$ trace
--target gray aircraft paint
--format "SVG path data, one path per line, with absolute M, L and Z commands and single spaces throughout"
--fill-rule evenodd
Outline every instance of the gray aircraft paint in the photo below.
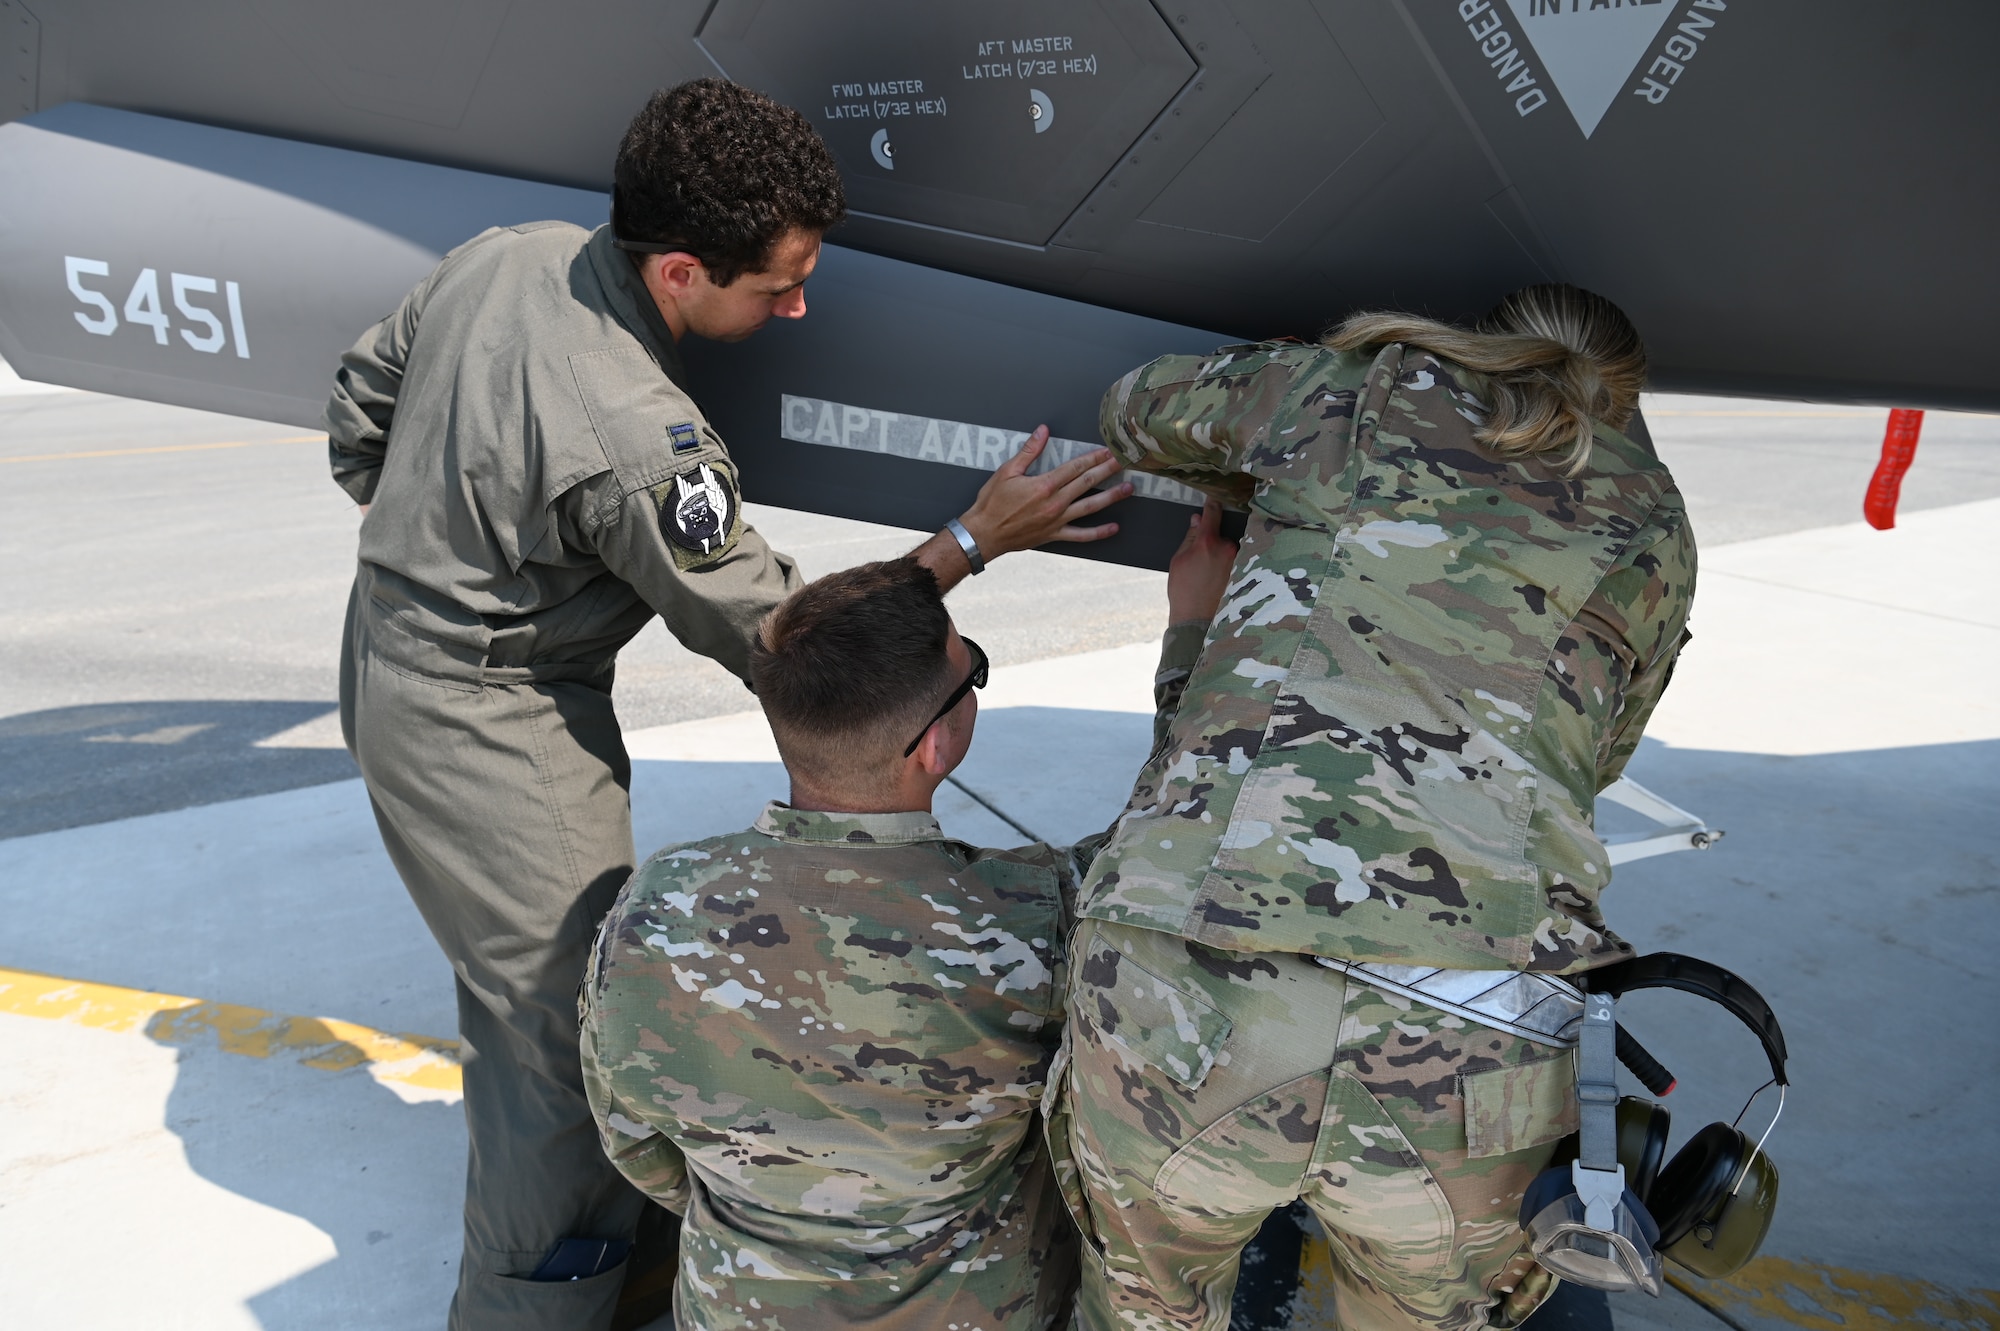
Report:
M 74 104 L 0 128 L 0 177 L 21 185 L 0 196 L 0 352 L 28 377 L 318 428 L 338 355 L 433 267 L 448 248 L 488 226 L 556 217 L 595 226 L 609 209 L 602 195 Z M 685 343 L 698 397 L 741 463 L 749 499 L 912 527 L 935 527 L 962 510 L 984 475 L 1044 421 L 1063 439 L 1051 456 L 1066 459 L 1093 437 L 1101 391 L 1134 363 L 1169 350 L 1203 351 L 1226 337 L 827 245 L 809 291 L 810 315 L 796 326 L 779 320 L 746 344 Z M 786 393 L 848 407 L 858 397 L 917 432 L 912 446 L 863 458 L 784 436 L 782 402 Z M 1179 537 L 1190 492 L 1148 482 L 1142 497 L 1120 508 L 1121 536 L 1087 551 L 1091 557 L 1161 565 Z M 924 425 L 967 422 L 982 444 L 972 465 L 924 455 Z M 974 364 L 988 372 L 972 385 L 963 371 Z
M 813 450 L 776 432 L 780 393 L 1019 431 L 1041 418 L 1084 440 L 1097 387 L 1132 361 L 1204 338 L 1310 335 L 1351 308 L 1394 306 L 1465 318 L 1517 284 L 1555 278 L 1597 288 L 1630 310 L 1649 342 L 1657 388 L 2000 409 L 1992 320 L 2000 289 L 1988 231 L 2000 208 L 2000 86 L 1986 67 L 2000 40 L 2000 6 L 1973 0 L 1894 6 L 1847 0 L 1222 0 L 972 0 L 946 9 L 918 0 L 661 0 L 394 8 L 286 0 L 246 10 L 214 0 L 0 0 L 0 166 L 0 348 L 28 375 L 299 422 L 315 414 L 336 350 L 450 246 L 487 225 L 544 215 L 596 221 L 619 132 L 653 87 L 720 71 L 795 103 L 822 129 L 846 172 L 856 213 L 839 233 L 802 336 L 775 330 L 718 356 L 755 401 L 709 377 L 702 388 L 738 449 Z M 793 470 L 819 479 L 789 501 L 924 526 L 938 502 L 927 460 L 820 450 Z M 830 297 L 835 273 L 866 271 L 887 290 Z M 988 383 L 1002 368 L 1046 377 L 1037 393 Z M 1093 347 L 1042 332 L 1061 318 L 1094 330 Z M 802 383 L 814 356 L 841 372 Z M 154 113 L 144 122 L 72 103 Z
M 1019 0 L 1007 5 L 937 5 L 934 0 L 718 0 L 695 39 L 718 68 L 808 113 L 829 143 L 846 176 L 850 207 L 868 217 L 919 224 L 1042 246 L 1197 72 L 1196 64 L 1147 0 Z
M 690 338 L 681 344 L 698 399 L 742 463 L 746 499 L 922 530 L 935 529 L 965 509 L 989 470 L 1038 424 L 1051 427 L 1050 466 L 1095 443 L 1099 400 L 1108 385 L 1136 363 L 1170 351 L 1203 352 L 1229 340 L 1219 333 L 1158 321 L 828 245 L 808 286 L 808 313 L 798 321 L 774 321 L 745 342 L 717 343 Z M 1199 498 L 1185 487 L 1142 477 L 1137 493 L 1111 513 L 1122 530 L 1104 543 L 1049 548 L 1081 557 L 1162 568 L 1186 529 L 1188 505 Z M 822 408 L 836 421 L 830 437 L 820 430 Z M 926 445 L 933 426 L 942 456 Z M 964 427 L 964 452 L 954 454 Z
M 606 211 L 602 195 L 81 105 L 68 105 L 0 128 L 0 320 L 0 352 L 24 377 L 318 428 L 340 352 L 429 272 L 447 249 L 490 225 L 558 217 L 593 225 Z
M 1657 387 L 1923 406 L 2000 409 L 2000 361 L 1990 355 L 2000 279 L 1987 236 L 2000 199 L 2000 84 L 1988 67 L 2000 40 L 2000 5 L 1974 0 L 1895 5 L 1853 0 L 1116 0 L 674 0 L 388 6 L 282 0 L 246 8 L 219 0 L 0 0 L 16 39 L 0 43 L 0 119 L 79 100 L 601 193 L 622 127 L 652 88 L 720 71 L 793 100 L 827 135 L 850 178 L 858 214 L 836 239 L 846 246 L 1235 336 L 1310 335 L 1354 307 L 1398 305 L 1463 318 L 1520 283 L 1558 277 L 1598 289 L 1629 309 L 1650 343 Z M 1031 89 L 1050 97 L 1054 122 L 1036 134 Z M 880 129 L 892 170 L 868 149 Z

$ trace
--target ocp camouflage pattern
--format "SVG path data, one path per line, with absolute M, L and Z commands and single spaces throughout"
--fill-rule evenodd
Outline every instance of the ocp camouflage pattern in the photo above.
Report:
M 1367 1331 L 1514 1325 L 1553 1287 L 1526 1251 L 1517 1218 L 1521 1193 L 1577 1122 L 1569 1052 L 1490 1028 L 1320 967 L 1302 956 L 1224 952 L 1160 931 L 1086 921 L 1078 930 L 1064 1094 L 1051 1125 L 1064 1187 L 1083 1223 L 1088 1248 L 1078 1324 L 1089 1331 L 1225 1331 L 1239 1250 L 1273 1209 L 1303 1198 L 1318 1221 L 1292 1323 Z
M 1611 866 L 1593 827 L 1594 796 L 1623 770 L 1684 641 L 1696 556 L 1681 499 L 1666 468 L 1641 445 L 1600 425 L 1586 467 L 1566 477 L 1562 458 L 1501 459 L 1475 441 L 1483 379 L 1419 350 L 1390 345 L 1371 357 L 1300 344 L 1255 344 L 1157 360 L 1119 380 L 1102 404 L 1102 436 L 1130 465 L 1218 493 L 1250 496 L 1250 518 L 1230 586 L 1160 754 L 1085 883 L 1083 915 L 1176 932 L 1230 950 L 1295 952 L 1452 968 L 1576 971 L 1630 954 L 1598 910 Z
M 770 805 L 750 831 L 665 850 L 642 865 L 608 918 L 586 986 L 583 1016 L 585 1080 L 608 1154 L 638 1186 L 684 1215 L 677 1324 L 703 1330 L 816 1326 L 1040 1328 L 1065 1315 L 1075 1265 L 1068 1223 L 1053 1192 L 1036 1112 L 1062 1017 L 1066 904 L 1080 875 L 1069 853 L 1039 846 L 994 853 L 945 839 L 929 814 L 825 814 Z
M 1074 1231 L 1055 1190 L 1037 1111 L 1065 997 L 1065 947 L 1078 884 L 1105 833 L 1064 849 L 1034 844 L 1003 852 L 947 840 L 931 815 L 811 813 L 772 803 L 748 831 L 661 850 L 637 870 L 602 924 L 579 1000 L 584 1081 L 606 1154 L 639 1189 L 684 1216 L 676 1325 L 702 1330 L 867 1326 L 878 1331 L 1033 1331 L 1067 1321 L 1076 1273 Z M 1205 625 L 1169 626 L 1155 679 L 1155 757 L 1185 686 Z

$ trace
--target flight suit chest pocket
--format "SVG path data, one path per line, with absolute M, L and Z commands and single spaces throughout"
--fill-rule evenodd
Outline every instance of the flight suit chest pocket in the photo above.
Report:
M 644 495 L 677 568 L 685 571 L 711 562 L 734 547 L 743 529 L 738 476 L 724 446 L 691 401 L 645 352 L 633 346 L 574 353 L 569 360 L 577 391 L 603 459 L 581 471 L 601 471 L 608 465 L 628 506 Z
M 655 484 L 696 460 L 726 454 L 722 442 L 695 405 L 652 357 L 636 346 L 602 348 L 570 355 L 568 362 L 576 393 L 596 446 L 593 457 L 587 443 L 579 448 L 574 440 L 550 440 L 551 449 L 569 446 L 569 470 L 592 474 L 608 467 L 626 490 Z
M 1072 1009 L 1077 1019 L 1089 1022 L 1106 1042 L 1119 1047 L 1191 1090 L 1199 1088 L 1212 1068 L 1232 1027 L 1229 1019 L 1206 1002 L 1152 974 L 1098 936 L 1080 963 Z

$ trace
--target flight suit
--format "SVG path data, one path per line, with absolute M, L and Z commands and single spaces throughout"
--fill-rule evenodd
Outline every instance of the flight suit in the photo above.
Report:
M 582 997 L 585 1078 L 607 1153 L 651 1197 L 685 1215 L 675 1309 L 681 1331 L 815 1331 L 866 1326 L 874 1331 L 1043 1331 L 1068 1325 L 1076 1273 L 1076 1234 L 1051 1177 L 1039 1107 L 1064 1015 L 1067 934 L 1078 880 L 1102 835 L 1070 848 L 980 849 L 946 838 L 930 813 L 821 813 L 772 804 L 749 830 L 660 851 L 636 872 L 605 922 Z M 1161 723 L 1176 705 L 1205 624 L 1170 628 L 1154 690 Z
M 1593 828 L 1594 798 L 1633 753 L 1682 643 L 1696 574 L 1693 539 L 1669 471 L 1641 445 L 1599 425 L 1587 462 L 1571 476 L 1561 454 L 1503 459 L 1476 440 L 1486 381 L 1418 349 L 1391 345 L 1374 355 L 1262 343 L 1152 362 L 1115 384 L 1102 405 L 1103 437 L 1129 466 L 1249 498 L 1250 516 L 1230 583 L 1165 744 L 1083 885 L 1067 1069 L 1054 1139 L 1088 1243 L 1081 1306 L 1084 1327 L 1224 1327 L 1240 1249 L 1271 1209 L 1302 1197 L 1329 1233 L 1343 1327 L 1475 1327 L 1521 1315 L 1549 1285 L 1524 1262 L 1514 1209 L 1576 1112 L 1566 1048 L 1477 1023 L 1314 960 L 1464 971 L 1573 973 L 1630 956 L 1598 907 L 1611 862 Z
M 561 1238 L 630 1239 L 644 1202 L 600 1153 L 578 1066 L 575 1000 L 593 930 L 633 867 L 628 767 L 611 698 L 615 653 L 657 613 L 684 644 L 745 676 L 749 639 L 759 618 L 801 583 L 795 568 L 743 522 L 734 464 L 686 392 L 673 338 L 630 261 L 601 229 L 550 223 L 490 230 L 448 255 L 431 276 L 345 354 L 327 414 L 333 477 L 367 512 L 342 655 L 341 716 L 389 854 L 456 974 L 469 1142 L 464 1255 L 450 1324 L 462 1329 L 607 1326 L 624 1269 L 564 1283 L 525 1280 Z

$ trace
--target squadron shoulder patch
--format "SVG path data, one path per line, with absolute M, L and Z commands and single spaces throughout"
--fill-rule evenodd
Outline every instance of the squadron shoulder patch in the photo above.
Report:
M 729 540 L 736 514 L 737 499 L 731 488 L 728 475 L 705 462 L 676 477 L 663 490 L 660 517 L 663 532 L 673 543 L 691 552 L 704 555 L 717 551 Z
M 668 436 L 673 450 L 676 454 L 697 449 L 701 443 L 699 432 L 692 423 L 674 423 L 668 427 Z

